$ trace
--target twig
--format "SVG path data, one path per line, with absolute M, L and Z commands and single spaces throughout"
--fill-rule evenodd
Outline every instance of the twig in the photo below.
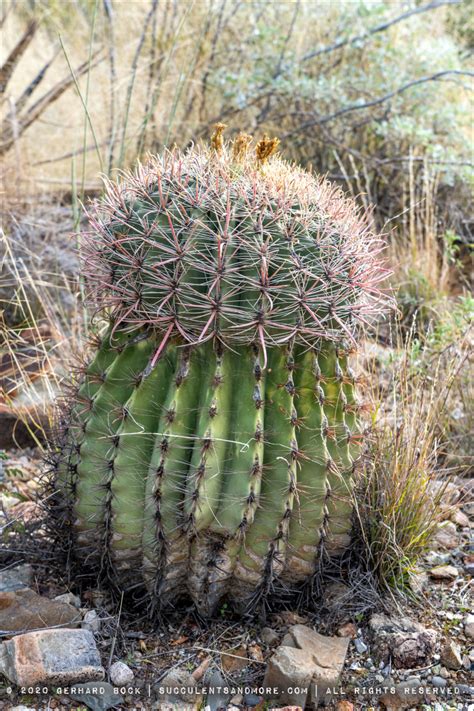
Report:
M 474 77 L 474 72 L 455 70 L 448 70 L 438 72 L 432 75 L 413 80 L 381 97 L 367 102 L 355 104 L 345 107 L 331 114 L 310 121 L 300 125 L 299 127 L 283 135 L 281 140 L 283 140 L 298 134 L 314 126 L 325 124 L 343 115 L 379 105 L 415 86 L 431 81 L 436 81 L 445 76 L 452 75 L 462 75 Z

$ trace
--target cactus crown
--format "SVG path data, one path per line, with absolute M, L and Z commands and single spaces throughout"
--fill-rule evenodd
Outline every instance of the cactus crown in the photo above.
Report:
M 83 265 L 93 305 L 111 310 L 112 317 L 119 326 L 150 327 L 163 334 L 163 347 L 170 337 L 184 343 L 196 344 L 214 338 L 227 347 L 258 343 L 266 353 L 266 347 L 292 341 L 311 347 L 322 341 L 352 340 L 358 327 L 383 309 L 386 299 L 377 286 L 387 273 L 379 258 L 384 243 L 371 229 L 368 218 L 336 186 L 275 156 L 279 140 L 265 137 L 256 144 L 255 153 L 249 150 L 250 137 L 241 133 L 231 146 L 222 139 L 223 125 L 218 124 L 209 149 L 192 147 L 185 152 L 174 149 L 123 175 L 119 183 L 107 182 L 105 196 L 94 204 L 89 214 L 91 229 L 86 236 Z

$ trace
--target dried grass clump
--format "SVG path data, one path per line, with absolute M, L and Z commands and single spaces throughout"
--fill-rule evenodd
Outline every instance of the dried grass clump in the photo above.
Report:
M 357 520 L 368 567 L 373 570 L 383 590 L 406 595 L 419 558 L 427 549 L 433 536 L 444 517 L 442 502 L 444 490 L 454 471 L 444 467 L 446 451 L 452 448 L 451 434 L 442 427 L 453 407 L 457 387 L 468 366 L 468 340 L 437 354 L 428 353 L 423 354 L 430 368 L 420 368 L 413 358 L 413 339 L 411 335 L 394 353 L 389 366 L 393 373 L 391 393 L 383 398 L 380 393 L 374 392 L 375 413 L 370 433 L 367 457 L 354 498 Z

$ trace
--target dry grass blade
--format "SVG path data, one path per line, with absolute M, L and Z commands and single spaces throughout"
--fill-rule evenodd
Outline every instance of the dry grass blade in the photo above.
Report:
M 409 337 L 404 346 L 396 352 L 395 359 L 390 365 L 394 372 L 391 397 L 384 399 L 379 393 L 375 395 L 377 418 L 372 425 L 367 462 L 360 479 L 354 502 L 368 565 L 375 573 L 383 589 L 392 593 L 396 591 L 406 594 L 418 560 L 426 550 L 444 515 L 441 504 L 446 484 L 449 480 L 449 472 L 442 469 L 443 451 L 443 433 L 440 428 L 444 413 L 449 406 L 453 388 L 466 361 L 466 349 L 461 347 L 447 358 L 442 353 L 431 364 L 428 372 L 414 372 L 411 355 L 412 343 Z

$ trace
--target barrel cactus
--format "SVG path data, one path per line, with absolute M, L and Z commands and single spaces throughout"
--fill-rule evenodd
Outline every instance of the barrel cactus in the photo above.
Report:
M 210 147 L 167 152 L 106 185 L 105 195 L 89 211 L 90 229 L 83 239 L 83 272 L 91 304 L 110 321 L 91 362 L 85 367 L 57 447 L 52 505 L 71 534 L 73 558 L 86 574 L 103 575 L 119 590 L 144 591 L 154 608 L 170 605 L 182 596 L 190 596 L 202 614 L 211 614 L 225 598 L 243 610 L 277 590 L 292 590 L 311 579 L 320 564 L 343 553 L 350 541 L 352 477 L 361 439 L 354 376 L 348 363 L 360 326 L 382 310 L 386 300 L 378 286 L 386 274 L 379 257 L 384 242 L 370 230 L 369 221 L 339 189 L 276 156 L 278 141 L 265 136 L 252 151 L 249 137 L 241 133 L 230 146 L 222 140 L 222 126 L 217 126 Z

